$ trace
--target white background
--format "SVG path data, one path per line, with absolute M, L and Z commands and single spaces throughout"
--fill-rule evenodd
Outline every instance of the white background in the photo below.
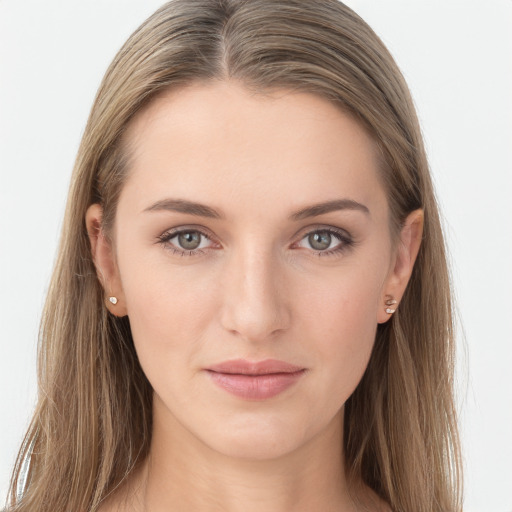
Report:
M 383 38 L 406 76 L 419 112 L 445 222 L 460 316 L 465 335 L 459 334 L 458 395 L 466 469 L 466 512 L 512 512 L 512 116 L 512 0 L 352 0 L 348 2 Z M 135 28 L 162 3 L 158 0 L 0 0 L 0 504 L 6 494 L 9 472 L 35 402 L 36 388 L 35 368 L 37 328 L 55 254 L 70 173 L 88 112 L 102 75 L 118 48 Z

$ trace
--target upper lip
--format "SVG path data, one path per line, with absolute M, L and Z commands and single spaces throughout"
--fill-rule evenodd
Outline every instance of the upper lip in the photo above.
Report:
M 240 359 L 236 359 L 223 362 L 206 368 L 207 370 L 219 373 L 231 374 L 254 375 L 262 375 L 280 373 L 294 373 L 305 369 L 304 368 L 283 361 L 272 359 L 268 359 L 260 361 L 251 361 Z

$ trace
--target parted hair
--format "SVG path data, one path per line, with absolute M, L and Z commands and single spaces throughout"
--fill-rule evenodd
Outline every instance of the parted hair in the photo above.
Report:
M 461 510 L 461 477 L 459 444 L 453 395 L 454 339 L 450 284 L 443 234 L 421 133 L 410 93 L 397 65 L 379 38 L 359 16 L 337 0 L 174 0 L 162 6 L 131 35 L 108 68 L 93 104 L 74 167 L 59 249 L 41 323 L 38 358 L 38 402 L 14 469 L 8 501 L 9 512 L 92 512 L 148 456 L 152 430 L 152 389 L 139 364 L 131 336 L 129 319 L 111 316 L 104 305 L 105 295 L 94 268 L 85 222 L 86 209 L 95 202 L 103 206 L 103 228 L 107 234 L 114 223 L 118 198 L 126 177 L 127 151 L 122 138 L 133 117 L 164 91 L 199 82 L 235 79 L 252 91 L 262 92 L 285 88 L 315 94 L 327 99 L 357 119 L 373 138 L 380 155 L 379 173 L 388 198 L 393 233 L 397 233 L 409 212 L 424 209 L 424 230 L 420 251 L 400 306 L 389 322 L 378 326 L 374 348 L 365 375 L 345 405 L 344 452 L 348 477 L 371 487 L 396 512 L 457 512 Z

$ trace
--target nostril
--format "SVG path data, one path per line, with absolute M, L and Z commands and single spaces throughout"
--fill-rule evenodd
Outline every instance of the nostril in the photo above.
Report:
M 220 317 L 223 328 L 243 339 L 253 342 L 274 339 L 279 332 L 288 329 L 290 315 L 288 309 L 289 294 L 282 292 L 287 288 L 284 279 L 283 269 L 279 268 L 274 257 L 271 252 L 265 253 L 247 250 L 237 253 L 226 266 L 223 278 L 221 313 Z

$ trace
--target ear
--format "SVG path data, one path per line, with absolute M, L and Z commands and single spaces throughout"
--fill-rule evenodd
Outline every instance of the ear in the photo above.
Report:
M 85 220 L 91 248 L 92 257 L 96 270 L 98 278 L 104 290 L 106 306 L 111 313 L 116 316 L 124 316 L 127 314 L 126 309 L 126 303 L 112 245 L 104 233 L 102 227 L 102 218 L 103 212 L 100 204 L 93 204 L 87 209 Z M 110 298 L 114 296 L 117 300 L 116 304 L 112 304 Z
M 392 260 L 390 270 L 383 287 L 383 294 L 381 298 L 382 307 L 379 307 L 377 318 L 378 323 L 383 323 L 387 321 L 391 318 L 392 313 L 388 313 L 386 310 L 393 311 L 398 307 L 412 273 L 415 262 L 420 248 L 423 231 L 424 217 L 423 209 L 418 209 L 410 213 L 405 220 L 401 230 L 395 253 Z M 387 306 L 385 302 L 389 300 L 397 302 Z

